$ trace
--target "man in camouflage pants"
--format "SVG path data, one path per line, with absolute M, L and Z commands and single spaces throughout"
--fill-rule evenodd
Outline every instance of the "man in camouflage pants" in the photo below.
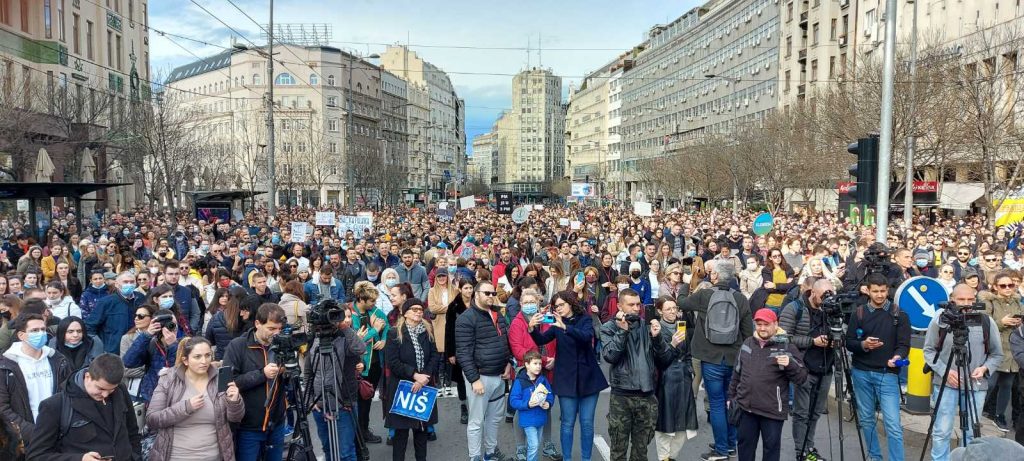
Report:
M 657 415 L 655 372 L 655 357 L 670 363 L 676 350 L 660 337 L 661 324 L 653 319 L 648 326 L 638 315 L 642 307 L 640 295 L 628 287 L 618 293 L 618 314 L 601 327 L 601 339 L 604 346 L 601 353 L 603 359 L 611 365 L 610 373 L 611 396 L 609 404 L 608 426 L 611 452 L 611 458 L 615 460 L 627 460 L 627 452 L 631 453 L 628 459 L 632 461 L 642 461 L 647 459 L 647 447 L 653 437 Z M 632 441 L 632 451 L 628 450 Z M 673 337 L 673 343 L 678 341 Z

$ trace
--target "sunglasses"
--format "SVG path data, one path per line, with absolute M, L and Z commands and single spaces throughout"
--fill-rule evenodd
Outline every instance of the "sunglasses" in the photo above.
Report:
M 479 293 L 486 296 L 494 296 L 498 293 L 495 291 L 478 291 L 478 293 Z
M 142 320 L 146 318 L 151 317 L 151 315 L 147 314 L 135 314 L 135 316 L 134 316 L 136 320 Z
M 1015 283 L 1012 283 L 1008 284 L 997 284 L 996 286 L 1001 289 L 1009 289 L 1016 288 L 1017 285 Z
M 948 270 L 942 270 L 944 271 L 940 271 L 945 274 L 951 274 L 955 272 Z
M 963 256 L 969 256 L 969 253 L 965 252 L 958 252 L 958 255 Z
M 996 262 L 997 260 L 997 258 L 985 258 L 985 261 L 988 262 Z

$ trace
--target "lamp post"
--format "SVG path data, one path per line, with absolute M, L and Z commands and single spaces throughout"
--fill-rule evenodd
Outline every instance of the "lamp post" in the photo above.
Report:
M 266 123 L 267 127 L 268 181 L 268 221 L 272 221 L 276 213 L 276 201 L 277 197 L 276 184 L 274 116 L 274 101 L 273 96 L 274 84 L 273 71 L 274 13 L 273 0 L 269 1 L 268 48 L 267 52 L 241 44 L 234 44 L 233 48 L 244 51 L 250 50 L 267 59 L 267 90 L 266 94 L 267 116 Z

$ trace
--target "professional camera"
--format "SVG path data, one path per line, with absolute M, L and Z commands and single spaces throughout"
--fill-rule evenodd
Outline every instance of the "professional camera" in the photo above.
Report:
M 640 321 L 641 319 L 640 315 L 636 314 L 627 314 L 625 315 L 624 316 L 624 320 L 628 323 L 632 323 Z
M 338 302 L 332 299 L 326 299 L 311 307 L 307 315 L 307 320 L 309 327 L 309 331 L 319 338 L 332 338 L 337 336 L 339 332 L 337 324 L 345 320 L 345 310 Z
M 888 248 L 884 245 L 876 242 L 865 249 L 863 256 L 864 261 L 869 273 L 881 272 L 881 270 L 872 271 L 873 268 L 877 269 L 883 267 L 889 263 L 890 256 Z
M 156 315 L 152 320 L 152 322 L 158 324 L 163 328 L 169 331 L 175 331 L 177 327 L 173 314 L 162 314 L 160 315 Z
M 291 325 L 285 323 L 282 332 L 272 338 L 269 348 L 273 353 L 276 361 L 289 374 L 297 371 L 299 366 L 297 353 L 304 344 L 308 341 L 305 333 L 293 333 Z
M 940 317 L 940 323 L 955 331 L 961 329 L 965 332 L 969 322 L 971 325 L 979 324 L 985 325 L 980 322 L 984 317 L 985 304 L 977 301 L 970 306 L 959 306 L 951 302 L 943 302 L 938 304 L 938 308 L 942 309 L 942 313 Z
M 837 294 L 831 291 L 823 293 L 822 300 L 822 309 L 829 318 L 841 318 L 855 311 L 859 296 L 857 293 L 847 293 Z

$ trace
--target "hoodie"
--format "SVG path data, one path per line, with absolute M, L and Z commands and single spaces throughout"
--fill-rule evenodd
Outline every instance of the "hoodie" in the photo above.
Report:
M 54 391 L 54 374 L 49 359 L 57 351 L 47 346 L 43 346 L 42 353 L 38 359 L 32 357 L 24 353 L 22 349 L 22 341 L 14 343 L 3 355 L 7 358 L 17 363 L 23 375 L 29 399 L 29 403 L 34 420 L 38 418 L 40 402 L 51 395 Z
M 82 318 L 82 310 L 74 301 L 70 296 L 65 296 L 51 305 L 47 300 L 47 304 L 50 308 L 54 318 L 61 319 L 72 316 Z

